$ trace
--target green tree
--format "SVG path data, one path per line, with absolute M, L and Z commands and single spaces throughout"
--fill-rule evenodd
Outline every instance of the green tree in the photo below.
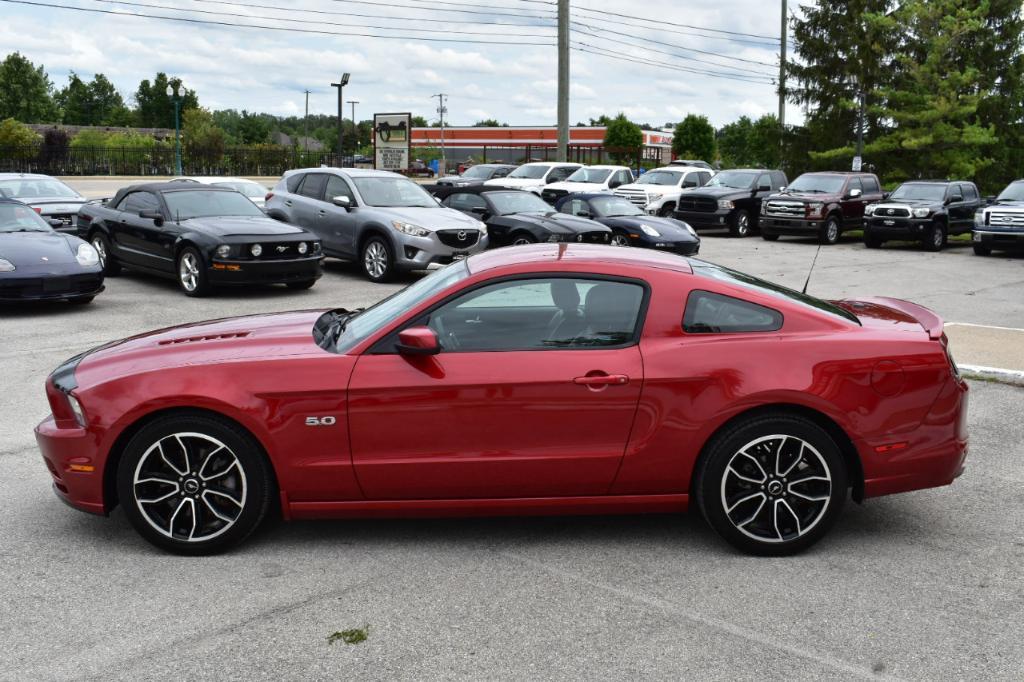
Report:
M 168 85 L 180 87 L 181 82 L 180 78 L 169 78 L 165 73 L 159 72 L 151 83 L 148 79 L 142 80 L 135 94 L 136 110 L 136 123 L 137 127 L 162 128 L 175 128 L 175 123 L 173 98 L 166 94 Z M 188 110 L 198 108 L 199 104 L 195 91 L 186 88 L 180 104 L 182 115 Z
M 68 84 L 56 93 L 54 99 L 62 111 L 62 122 L 70 125 L 94 125 L 92 118 L 92 107 L 91 94 L 88 86 L 73 70 L 69 76 Z
M 689 114 L 675 126 L 672 148 L 673 154 L 678 157 L 703 160 L 712 163 L 716 157 L 716 146 L 715 129 L 704 115 Z
M 208 110 L 196 107 L 187 109 L 183 114 L 182 127 L 182 140 L 183 152 L 195 163 L 204 163 L 213 164 L 218 163 L 223 156 L 226 144 L 224 131 L 215 125 L 212 114 Z
M 741 116 L 737 121 L 725 125 L 719 130 L 717 138 L 719 151 L 723 167 L 730 168 L 752 165 L 752 139 L 754 124 L 748 116 Z
M 126 105 L 123 98 L 111 81 L 103 73 L 97 73 L 88 85 L 93 111 L 93 125 L 106 126 L 129 126 L 132 122 L 132 112 Z
M 508 124 L 504 124 L 500 123 L 497 119 L 491 118 L 480 120 L 473 124 L 474 127 L 508 127 Z
M 782 156 L 783 144 L 781 127 L 777 116 L 773 114 L 765 114 L 753 122 L 749 140 L 749 164 L 770 169 L 778 169 L 782 167 L 783 160 Z
M 0 122 L 0 148 L 9 147 L 16 147 L 23 148 L 36 147 L 41 143 L 42 138 L 30 128 L 20 123 L 12 118 L 7 118 Z
M 42 64 L 37 67 L 18 52 L 8 55 L 0 65 L 0 119 L 13 118 L 24 123 L 57 123 L 59 118 L 59 110 L 52 96 L 52 84 Z
M 419 115 L 415 115 L 411 117 L 411 127 L 428 127 L 428 123 L 425 117 Z
M 623 113 L 619 113 L 614 119 L 610 119 L 607 123 L 603 145 L 613 159 L 620 163 L 624 163 L 635 158 L 639 149 L 643 144 L 643 134 L 640 126 L 630 121 Z
M 267 115 L 252 113 L 242 110 L 238 124 L 238 139 L 242 144 L 249 145 L 268 142 L 273 124 L 273 119 Z

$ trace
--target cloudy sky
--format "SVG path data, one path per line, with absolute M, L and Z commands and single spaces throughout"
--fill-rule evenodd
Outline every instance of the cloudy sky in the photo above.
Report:
M 58 87 L 72 70 L 85 77 L 104 72 L 128 99 L 140 80 L 161 71 L 183 78 L 205 107 L 246 109 L 283 115 L 302 114 L 305 89 L 310 89 L 310 113 L 334 113 L 336 96 L 330 85 L 344 70 L 353 74 L 344 99 L 358 100 L 357 118 L 368 118 L 372 112 L 403 111 L 436 119 L 434 93 L 448 93 L 449 122 L 458 126 L 493 117 L 513 125 L 554 124 L 557 68 L 553 1 L 533 0 L 293 0 L 286 11 L 275 0 L 32 0 L 50 5 L 223 22 L 217 25 L 102 14 L 0 1 L 0 56 L 16 50 L 44 66 Z M 743 115 L 757 116 L 778 110 L 772 75 L 777 72 L 780 3 L 751 0 L 646 0 L 629 4 L 616 0 L 573 0 L 571 123 L 624 110 L 633 119 L 659 125 L 693 112 L 707 115 L 717 126 Z M 792 106 L 786 116 L 794 123 L 802 117 Z M 245 23 L 290 30 L 240 28 Z M 458 37 L 475 43 L 443 42 Z M 733 32 L 717 34 L 692 27 Z

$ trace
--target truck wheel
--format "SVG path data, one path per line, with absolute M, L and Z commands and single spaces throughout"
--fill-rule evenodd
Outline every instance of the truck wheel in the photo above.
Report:
M 676 205 L 674 202 L 666 202 L 658 211 L 657 215 L 660 217 L 672 217 L 675 211 Z
M 819 232 L 819 243 L 827 245 L 833 245 L 838 243 L 841 230 L 839 221 L 834 215 L 828 217 Z
M 991 248 L 982 244 L 975 243 L 973 246 L 974 254 L 981 256 L 989 256 L 992 252 Z
M 883 240 L 876 236 L 865 230 L 864 233 L 863 240 L 866 247 L 870 249 L 877 249 L 881 247 L 883 243 Z
M 935 221 L 926 232 L 923 239 L 923 244 L 926 251 L 937 252 L 942 250 L 946 243 L 946 233 L 944 225 L 940 222 Z
M 751 230 L 750 219 L 750 215 L 746 210 L 740 209 L 735 211 L 730 222 L 729 231 L 732 236 L 742 238 L 749 236 Z

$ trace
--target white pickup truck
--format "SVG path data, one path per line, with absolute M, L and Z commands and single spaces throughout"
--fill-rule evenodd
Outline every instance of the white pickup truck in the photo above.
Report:
M 643 174 L 636 182 L 620 186 L 614 190 L 614 194 L 625 198 L 651 215 L 671 217 L 676 208 L 680 194 L 685 189 L 704 186 L 714 175 L 714 171 L 702 167 L 668 166 L 651 170 Z

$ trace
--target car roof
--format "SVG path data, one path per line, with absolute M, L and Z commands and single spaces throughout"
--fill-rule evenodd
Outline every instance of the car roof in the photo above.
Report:
M 629 167 L 621 165 L 593 164 L 595 165 L 586 165 L 582 168 L 595 169 L 602 169 L 625 170 L 629 170 Z
M 685 257 L 650 249 L 624 248 L 611 246 L 563 243 L 558 244 L 542 243 L 491 250 L 471 257 L 467 261 L 470 271 L 475 274 L 501 268 L 531 264 L 550 264 L 556 261 L 570 261 L 574 264 L 592 264 L 605 270 L 609 265 L 618 265 L 660 268 L 690 274 L 694 271 Z
M 843 171 L 809 171 L 800 175 L 836 175 L 841 176 L 874 175 L 874 173 L 867 172 Z
M 480 194 L 485 193 L 509 193 L 534 194 L 530 192 L 516 188 L 507 188 L 495 185 L 472 185 L 461 187 L 436 186 L 437 192 L 443 192 L 447 195 L 462 193 Z
M 346 168 L 331 167 L 324 166 L 308 168 L 294 169 L 285 172 L 285 177 L 300 173 L 307 173 L 316 172 L 346 175 L 350 177 L 400 177 L 404 178 L 406 176 L 389 171 L 374 169 Z
M 598 198 L 609 198 L 629 201 L 625 198 L 605 191 L 606 192 L 575 192 L 561 197 L 557 203 L 567 200 L 588 200 Z
M 57 178 L 49 175 L 30 173 L 15 173 L 7 172 L 5 173 L 0 173 L 0 180 L 24 178 L 27 179 L 52 179 L 56 180 Z
M 123 188 L 122 192 L 146 191 L 153 192 L 176 191 L 193 191 L 197 190 L 223 192 L 234 192 L 231 188 L 213 186 L 200 183 L 196 183 L 198 186 L 188 183 L 169 181 L 146 183 L 131 185 Z
M 254 182 L 244 178 L 236 177 L 212 176 L 182 176 L 174 178 L 171 182 L 179 182 L 188 181 L 203 184 L 212 184 L 228 182 Z
M 971 183 L 971 181 L 965 180 L 956 180 L 934 179 L 917 179 L 906 181 L 900 184 L 928 184 L 943 185 L 955 183 Z
M 0 203 L 7 204 L 14 204 L 22 206 L 29 207 L 29 205 L 22 201 L 12 198 L 8 198 L 0 196 Z
M 578 167 L 584 165 L 579 163 L 573 162 L 540 161 L 535 161 L 522 164 L 520 165 L 524 166 L 529 166 L 542 165 L 559 167 L 566 166 L 574 166 Z

